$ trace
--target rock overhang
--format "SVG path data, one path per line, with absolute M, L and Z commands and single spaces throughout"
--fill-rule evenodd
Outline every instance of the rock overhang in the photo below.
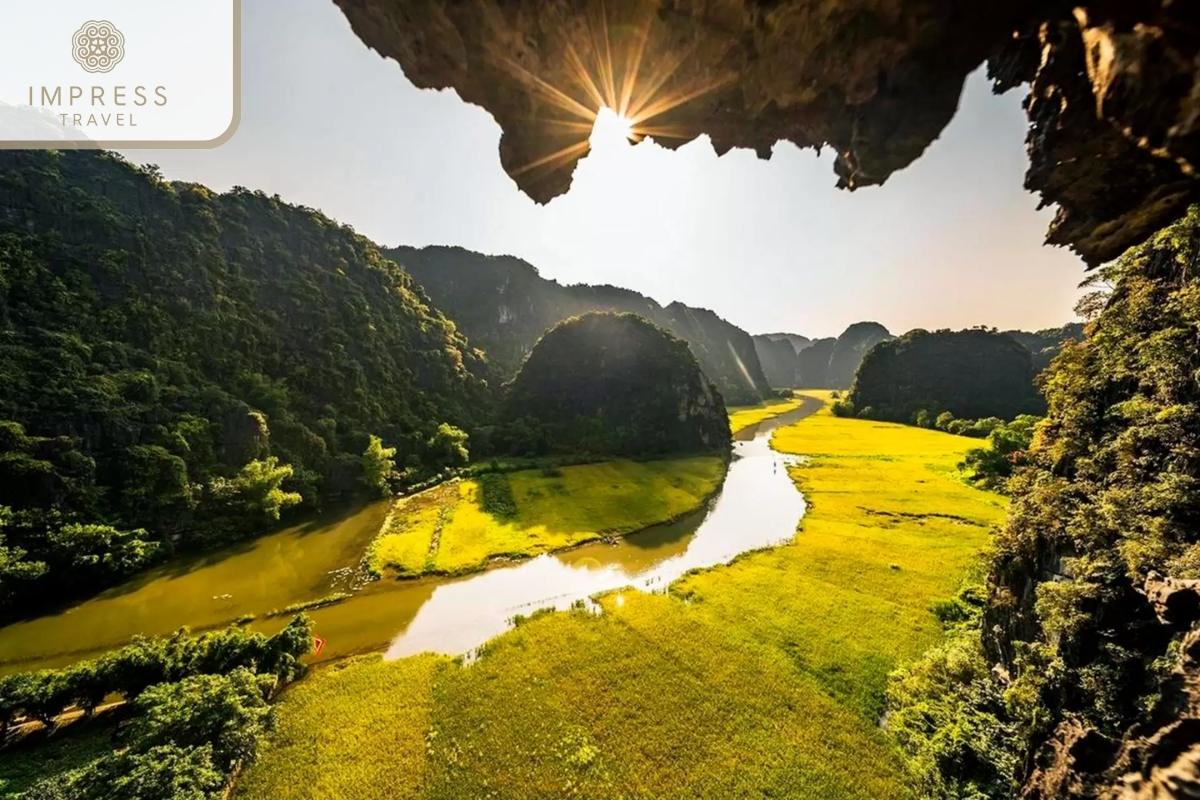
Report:
M 502 129 L 500 164 L 526 194 L 542 204 L 568 191 L 577 162 L 586 155 L 594 115 L 605 106 L 634 121 L 634 133 L 672 149 L 707 134 L 718 154 L 743 146 L 768 159 L 776 142 L 835 149 L 838 185 L 849 190 L 879 184 L 917 159 L 954 117 L 967 75 L 986 62 L 998 92 L 1024 84 L 1030 88 L 1027 188 L 1059 208 L 1047 241 L 1072 247 L 1091 266 L 1111 259 L 1179 216 L 1200 194 L 1194 168 L 1200 158 L 1200 5 L 1171 0 L 1108 0 L 1084 3 L 959 0 L 362 0 L 335 0 L 362 41 L 399 65 L 418 88 L 455 89 L 462 99 L 489 110 Z

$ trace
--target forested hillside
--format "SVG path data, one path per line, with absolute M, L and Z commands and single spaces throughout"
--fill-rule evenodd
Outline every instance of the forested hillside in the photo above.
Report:
M 1084 323 L 1067 323 L 1057 328 L 1045 329 L 1034 332 L 1015 330 L 1005 331 L 1005 334 L 1019 342 L 1031 352 L 1034 371 L 1039 373 L 1046 368 L 1066 343 L 1082 341 L 1084 337 Z
M 32 611 L 45 599 L 92 591 L 180 547 L 197 548 L 270 527 L 287 507 L 354 493 L 379 471 L 364 470 L 364 454 L 375 435 L 397 451 L 398 466 L 416 469 L 436 465 L 443 456 L 442 422 L 467 428 L 488 394 L 473 372 L 480 362 L 453 324 L 434 310 L 420 288 L 369 241 L 311 209 L 239 188 L 221 195 L 194 184 L 167 183 L 152 169 L 140 169 L 106 152 L 3 152 L 0 165 L 0 617 Z
M 536 267 L 512 256 L 488 256 L 456 247 L 397 248 L 384 252 L 399 263 L 423 286 L 437 306 L 454 320 L 474 344 L 485 351 L 492 366 L 505 378 L 515 373 L 524 358 L 544 331 L 566 318 L 592 311 L 636 312 L 686 341 L 708 377 L 716 384 L 727 402 L 733 405 L 755 403 L 772 394 L 750 335 L 708 310 L 692 308 L 677 302 L 664 306 L 636 292 L 611 286 L 563 285 L 540 276 Z
M 728 450 L 731 439 L 729 422 L 721 395 L 701 370 L 686 343 L 635 314 L 592 313 L 561 322 L 541 337 L 508 390 L 505 415 L 511 430 L 521 432 L 511 440 L 516 450 L 537 453 L 588 453 L 612 455 L 635 455 Z
M 848 397 L 848 409 L 861 416 L 911 423 L 921 410 L 932 416 L 948 411 L 956 417 L 973 419 L 991 417 L 1010 420 L 1021 414 L 1042 413 L 1044 404 L 1035 387 L 1031 355 L 1026 348 L 1008 335 L 982 329 L 932 332 L 918 329 L 874 347 L 866 354 Z
M 891 718 L 930 797 L 968 796 L 1049 798 L 1182 797 L 1194 784 L 1198 751 L 1195 714 L 1200 693 L 1197 633 L 1200 545 L 1196 522 L 1200 517 L 1200 394 L 1195 377 L 1200 367 L 1200 283 L 1193 266 L 1200 255 L 1200 211 L 1195 210 L 1099 272 L 1113 289 L 1080 345 L 1067 346 L 1043 376 L 1049 410 L 1010 485 L 1013 508 L 988 555 L 987 584 L 965 592 L 968 627 L 901 677 L 894 688 Z

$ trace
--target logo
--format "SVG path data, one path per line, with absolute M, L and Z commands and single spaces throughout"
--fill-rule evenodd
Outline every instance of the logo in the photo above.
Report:
M 108 73 L 124 58 L 124 35 L 109 21 L 88 21 L 74 34 L 72 42 L 74 60 L 88 73 Z

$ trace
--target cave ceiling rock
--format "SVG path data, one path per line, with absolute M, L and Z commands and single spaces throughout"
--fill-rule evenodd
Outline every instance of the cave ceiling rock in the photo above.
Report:
M 953 119 L 967 75 L 986 62 L 998 92 L 1025 84 L 1030 89 L 1027 188 L 1059 208 L 1046 240 L 1071 247 L 1090 265 L 1104 263 L 1168 223 L 1200 197 L 1194 166 L 1200 163 L 1200 7 L 1194 0 L 1115 0 L 1078 4 L 1029 0 L 459 0 L 335 0 L 364 44 L 398 63 L 418 88 L 454 89 L 464 101 L 484 107 L 501 126 L 500 164 L 526 194 L 541 204 L 568 191 L 577 162 L 586 155 L 594 116 L 606 106 L 632 121 L 635 141 L 648 136 L 670 150 L 706 134 L 719 154 L 740 146 L 767 158 L 777 142 L 835 150 L 838 186 L 851 189 L 880 184 L 918 158 Z

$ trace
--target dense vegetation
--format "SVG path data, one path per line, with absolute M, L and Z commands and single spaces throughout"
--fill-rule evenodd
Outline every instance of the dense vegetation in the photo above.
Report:
M 482 348 L 501 378 L 507 379 L 516 372 L 528 352 L 547 329 L 568 318 L 592 311 L 637 313 L 686 341 L 708 378 L 713 381 L 729 404 L 752 404 L 772 395 L 749 334 L 708 311 L 673 302 L 665 307 L 634 291 L 611 286 L 563 285 L 540 276 L 536 267 L 512 256 L 487 256 L 456 247 L 396 248 L 384 253 L 398 262 L 423 286 L 438 307 L 453 318 L 475 345 Z
M 1034 375 L 1029 350 L 1010 337 L 993 331 L 976 329 L 957 332 L 914 330 L 897 339 L 878 344 L 865 356 L 842 410 L 859 416 L 903 422 L 915 422 L 920 414 L 933 418 L 947 411 L 959 418 L 997 417 L 1010 420 L 1021 414 L 1038 414 L 1044 410 L 1044 405 L 1034 385 Z
M 364 238 L 314 211 L 239 188 L 220 196 L 198 185 L 164 182 L 153 168 L 140 169 L 109 153 L 5 151 L 0 160 L 0 619 L 103 587 L 178 548 L 201 548 L 270 527 L 290 505 L 311 505 L 379 486 L 379 457 L 363 459 L 376 435 L 394 454 L 398 468 L 420 473 L 458 456 L 446 443 L 479 414 L 486 387 L 472 374 L 477 357 L 408 276 Z
M 541 453 L 587 453 L 610 455 L 632 455 L 727 451 L 730 444 L 729 422 L 722 396 L 700 369 L 687 344 L 639 316 L 631 314 L 591 313 L 562 322 L 543 335 L 508 388 L 505 400 L 506 425 L 498 441 L 513 450 Z
M 25 776 L 21 766 L 30 749 L 44 744 L 37 732 L 23 734 L 29 739 L 0 750 L 0 794 L 17 800 L 207 800 L 221 797 L 235 768 L 255 760 L 261 738 L 273 725 L 273 712 L 266 702 L 280 686 L 301 674 L 300 657 L 311 650 L 311 625 L 299 616 L 275 636 L 265 637 L 236 627 L 190 639 L 185 630 L 165 639 L 138 639 L 119 651 L 65 669 L 10 675 L 0 680 L 0 741 L 12 721 L 39 722 L 49 730 L 58 715 L 73 708 L 90 718 L 105 699 L 118 695 L 133 706 L 113 713 L 123 721 L 111 731 L 109 746 L 95 747 L 85 734 L 72 744 L 82 752 L 78 764 L 43 775 L 23 786 L 13 784 L 12 775 Z M 55 737 L 70 741 L 79 722 L 61 722 Z
M 1039 418 L 1031 415 L 1020 415 L 1010 422 L 997 422 L 987 434 L 987 446 L 969 450 L 959 468 L 967 472 L 967 479 L 981 487 L 1004 492 L 1008 480 L 1017 468 L 1025 463 L 1027 451 L 1032 443 Z
M 480 569 L 496 558 L 523 558 L 607 537 L 627 534 L 678 518 L 699 508 L 719 488 L 725 465 L 716 455 L 646 461 L 613 460 L 602 463 L 485 474 L 478 478 L 443 485 L 401 500 L 369 550 L 368 567 L 376 574 L 390 573 L 408 577 L 430 573 L 455 574 Z
M 1013 510 L 996 540 L 977 623 L 959 636 L 953 670 L 942 667 L 952 655 L 936 651 L 906 673 L 894 694 L 895 719 L 905 719 L 902 738 L 929 795 L 1005 797 L 1030 776 L 1031 755 L 1062 722 L 1093 733 L 1095 770 L 1103 770 L 1112 739 L 1147 717 L 1172 635 L 1158 623 L 1146 598 L 1137 591 L 1151 570 L 1184 578 L 1200 578 L 1200 490 L 1200 387 L 1194 379 L 1200 367 L 1200 278 L 1193 267 L 1200 255 L 1200 212 L 1193 208 L 1186 217 L 1100 271 L 1113 289 L 1082 345 L 1067 345 L 1043 377 L 1049 410 L 1010 486 Z
M 891 339 L 891 335 L 885 327 L 875 322 L 859 322 L 851 325 L 838 337 L 813 340 L 797 350 L 795 362 L 796 377 L 791 386 L 815 389 L 845 389 L 850 387 L 856 372 L 865 354 L 877 343 Z
M 1084 334 L 1084 323 L 1067 323 L 1061 327 L 1030 332 L 1015 330 L 1005 331 L 1005 334 L 1019 342 L 1031 352 L 1034 371 L 1039 373 L 1046 368 L 1066 343 L 1082 341 Z

